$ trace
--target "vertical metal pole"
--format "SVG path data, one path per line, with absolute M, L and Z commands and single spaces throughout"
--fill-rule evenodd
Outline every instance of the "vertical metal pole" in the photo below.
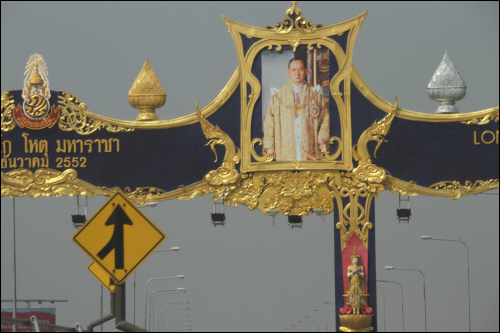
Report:
M 136 323 L 136 271 L 134 271 L 133 291 L 134 299 L 133 306 L 134 312 L 133 310 L 134 314 L 133 324 L 135 325 Z
M 103 286 L 101 283 L 101 285 L 100 292 L 101 290 L 100 299 L 100 316 L 102 319 L 103 315 Z M 103 332 L 103 326 L 102 322 L 100 326 L 101 332 Z
M 13 197 L 13 319 L 17 319 L 17 303 L 16 284 L 16 247 L 15 226 L 15 197 Z M 13 323 L 13 332 L 17 332 L 17 325 Z
M 469 261 L 468 248 L 466 244 L 462 241 L 459 239 L 457 241 L 463 244 L 466 248 L 467 269 L 467 273 L 468 289 L 468 306 L 469 324 L 469 332 L 471 332 L 471 322 L 470 303 L 470 289 L 469 270 Z
M 124 283 L 115 285 L 115 294 L 114 292 L 115 298 L 114 306 L 115 310 L 115 326 L 117 326 L 121 321 L 125 322 L 125 281 Z
M 424 299 L 424 308 L 425 324 L 425 330 L 427 333 L 427 324 L 426 307 L 426 301 L 425 284 L 425 277 L 423 273 L 419 270 L 423 277 L 423 283 Z
M 386 315 L 385 298 L 385 294 L 384 289 L 380 286 L 376 286 L 382 290 L 383 305 L 384 309 L 384 332 L 386 332 Z

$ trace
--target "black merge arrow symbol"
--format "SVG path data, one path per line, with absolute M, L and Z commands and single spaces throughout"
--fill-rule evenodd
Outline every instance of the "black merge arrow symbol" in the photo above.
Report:
M 115 252 L 115 269 L 124 269 L 124 225 L 134 225 L 130 219 L 121 206 L 118 204 L 108 219 L 105 224 L 106 226 L 115 225 L 114 230 L 110 240 L 99 252 L 97 255 L 102 261 L 114 248 Z

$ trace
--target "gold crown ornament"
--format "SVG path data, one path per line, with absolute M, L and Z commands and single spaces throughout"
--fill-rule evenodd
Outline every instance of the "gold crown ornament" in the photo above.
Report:
M 159 120 L 158 116 L 155 113 L 155 109 L 163 106 L 166 101 L 166 93 L 157 77 L 151 67 L 147 58 L 144 65 L 134 82 L 128 94 L 128 99 L 129 103 L 133 108 L 140 109 L 140 113 L 136 119 L 138 121 L 142 121 Z
M 355 258 L 358 258 L 359 260 L 360 256 L 356 253 L 355 244 L 354 246 L 354 250 L 352 255 L 351 256 L 351 260 Z

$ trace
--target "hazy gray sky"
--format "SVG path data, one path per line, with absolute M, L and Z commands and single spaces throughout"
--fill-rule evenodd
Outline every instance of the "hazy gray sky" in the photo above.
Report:
M 260 27 L 282 21 L 290 2 L 183 2 L 179 3 L 65 2 L 1 2 L 1 90 L 22 89 L 25 63 L 33 53 L 40 53 L 47 63 L 51 90 L 68 90 L 86 103 L 89 111 L 109 117 L 131 120 L 136 118 L 138 111 L 130 107 L 126 96 L 146 57 L 167 92 L 167 103 L 156 112 L 161 119 L 170 119 L 193 113 L 197 98 L 203 107 L 217 96 L 238 66 L 234 44 L 220 15 L 245 24 Z M 214 228 L 209 219 L 213 205 L 208 196 L 187 201 L 174 200 L 162 202 L 155 208 L 146 208 L 145 213 L 168 235 L 161 248 L 180 246 L 181 251 L 153 254 L 137 271 L 137 324 L 143 325 L 144 285 L 149 278 L 185 274 L 185 280 L 154 281 L 148 290 L 184 287 L 187 293 L 157 297 L 160 302 L 189 301 L 192 328 L 197 331 L 281 331 L 307 316 L 327 317 L 330 330 L 335 327 L 336 313 L 312 311 L 318 309 L 333 311 L 334 307 L 323 302 L 334 302 L 333 225 L 331 214 L 324 223 L 318 216 L 306 216 L 303 229 L 290 229 L 284 216 L 279 216 L 274 226 L 271 218 L 243 206 L 226 208 L 227 226 Z M 306 20 L 329 25 L 348 20 L 368 10 L 354 48 L 353 62 L 368 84 L 383 98 L 391 102 L 397 93 L 401 108 L 432 114 L 438 105 L 427 97 L 426 87 L 447 49 L 467 85 L 467 96 L 456 105 L 463 113 L 499 106 L 499 2 L 476 2 L 298 2 Z M 428 327 L 430 331 L 464 331 L 468 329 L 465 248 L 457 243 L 420 240 L 420 235 L 463 240 L 469 245 L 472 329 L 478 331 L 499 331 L 498 195 L 477 195 L 456 200 L 419 196 L 411 198 L 412 219 L 410 224 L 398 224 L 396 217 L 398 197 L 384 191 L 376 201 L 377 279 L 398 281 L 403 284 L 406 331 L 424 330 L 422 279 L 417 272 L 385 271 L 384 266 L 421 269 L 426 277 Z M 61 325 L 87 324 L 99 317 L 99 282 L 86 270 L 91 261 L 70 239 L 77 230 L 70 224 L 77 198 L 16 198 L 18 298 L 65 298 L 69 303 L 56 305 L 57 323 Z M 2 248 L 1 299 L 12 298 L 12 199 L 1 198 Z M 381 283 L 385 291 L 386 330 L 401 330 L 400 288 Z M 127 321 L 133 322 L 133 290 L 131 278 L 127 282 Z M 89 215 L 93 214 L 108 198 L 89 198 Z M 379 291 L 379 331 L 384 327 L 382 298 Z M 109 295 L 105 295 L 105 315 L 109 310 Z M 110 323 L 103 325 L 106 331 L 114 327 Z M 168 316 L 179 315 L 181 311 L 172 311 Z M 317 319 L 321 329 L 325 320 Z

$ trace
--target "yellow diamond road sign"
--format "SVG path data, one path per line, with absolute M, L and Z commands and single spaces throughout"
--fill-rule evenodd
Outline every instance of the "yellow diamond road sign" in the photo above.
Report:
M 122 284 L 130 275 L 159 245 L 167 236 L 121 192 L 117 192 L 94 214 L 90 220 L 83 225 L 73 237 L 73 241 L 111 276 L 116 283 Z
M 89 272 L 90 272 L 97 278 L 99 282 L 107 288 L 111 293 L 115 293 L 115 287 L 114 282 L 111 277 L 100 265 L 95 263 L 96 262 L 92 262 L 88 267 Z

